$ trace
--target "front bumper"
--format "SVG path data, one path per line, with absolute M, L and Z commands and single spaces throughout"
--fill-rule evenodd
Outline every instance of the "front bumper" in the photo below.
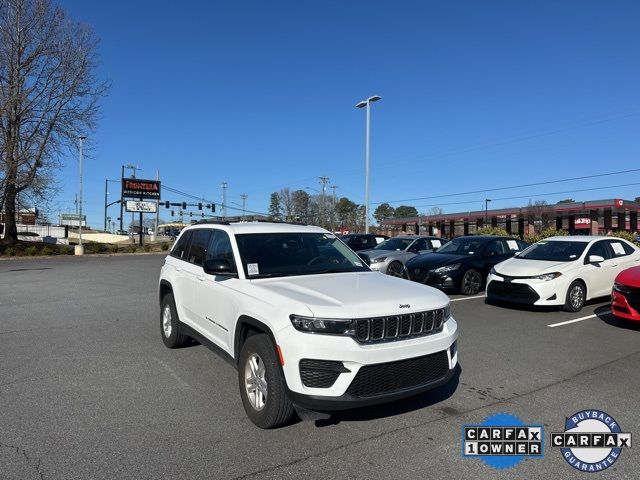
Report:
M 459 289 L 461 284 L 461 276 L 456 271 L 441 273 L 434 272 L 433 270 L 427 270 L 419 269 L 420 271 L 416 273 L 416 269 L 406 268 L 405 266 L 405 276 L 410 280 L 420 283 L 443 290 L 448 289 Z
M 441 332 L 431 335 L 403 340 L 371 344 L 360 344 L 350 337 L 303 333 L 288 327 L 279 337 L 278 343 L 283 354 L 284 363 L 282 367 L 291 400 L 299 406 L 314 410 L 337 410 L 381 403 L 413 395 L 437 387 L 450 380 L 458 362 L 457 349 L 452 347 L 458 336 L 457 322 L 451 317 L 444 325 Z M 411 381 L 397 383 L 398 387 L 392 391 L 386 390 L 364 392 L 356 388 L 366 371 L 358 378 L 358 373 L 365 367 L 377 368 L 382 381 L 405 370 L 403 360 L 411 368 L 416 368 L 415 362 L 435 354 L 440 354 L 438 365 L 433 366 L 423 363 L 417 366 L 423 368 L 436 368 L 435 376 L 426 375 L 418 378 L 425 380 L 417 383 Z M 316 361 L 339 362 L 345 367 L 328 388 L 317 388 L 306 386 L 301 377 L 300 362 L 309 359 Z
M 489 274 L 487 281 L 486 298 L 491 301 L 540 306 L 555 306 L 565 304 L 566 288 L 563 283 L 558 279 L 546 281 L 531 279 L 520 279 L 516 278 L 506 282 L 504 277 L 498 274 Z
M 612 291 L 611 313 L 615 316 L 627 320 L 640 321 L 640 312 L 636 309 L 640 309 L 640 304 L 636 304 L 636 302 L 631 302 L 626 298 L 624 294 L 614 291 Z

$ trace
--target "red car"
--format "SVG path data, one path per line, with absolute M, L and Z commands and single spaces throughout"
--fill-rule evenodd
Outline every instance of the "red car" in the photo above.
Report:
M 640 266 L 627 269 L 619 273 L 615 279 L 612 292 L 611 313 L 620 318 L 628 320 L 640 321 Z

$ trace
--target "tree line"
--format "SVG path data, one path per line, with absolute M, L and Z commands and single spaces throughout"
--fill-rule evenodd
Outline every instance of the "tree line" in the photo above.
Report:
M 269 214 L 270 219 L 277 221 L 297 221 L 309 224 L 317 225 L 332 231 L 345 230 L 356 232 L 362 232 L 365 228 L 365 206 L 357 203 L 345 196 L 337 198 L 332 195 L 319 193 L 311 194 L 304 190 L 292 190 L 288 187 L 272 193 L 270 197 Z M 419 215 L 417 210 L 414 206 L 401 205 L 395 208 L 387 203 L 381 203 L 374 209 L 373 217 L 379 226 L 385 219 L 394 218 L 414 217 Z

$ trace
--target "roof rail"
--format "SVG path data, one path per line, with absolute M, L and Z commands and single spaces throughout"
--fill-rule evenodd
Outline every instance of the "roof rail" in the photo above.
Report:
M 206 220 L 200 220 L 194 223 L 197 225 L 204 224 L 214 224 L 225 225 L 229 225 L 231 224 L 227 221 L 215 220 L 208 220 L 204 219 Z

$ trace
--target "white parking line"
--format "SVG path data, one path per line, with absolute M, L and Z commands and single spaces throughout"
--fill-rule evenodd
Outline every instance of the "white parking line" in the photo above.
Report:
M 566 321 L 548 325 L 548 327 L 556 327 L 569 324 L 578 322 L 597 317 L 597 314 L 587 316 L 576 319 Z
M 480 298 L 485 298 L 485 295 L 478 295 L 476 296 L 468 297 L 452 299 L 450 301 L 452 302 L 468 300 Z

